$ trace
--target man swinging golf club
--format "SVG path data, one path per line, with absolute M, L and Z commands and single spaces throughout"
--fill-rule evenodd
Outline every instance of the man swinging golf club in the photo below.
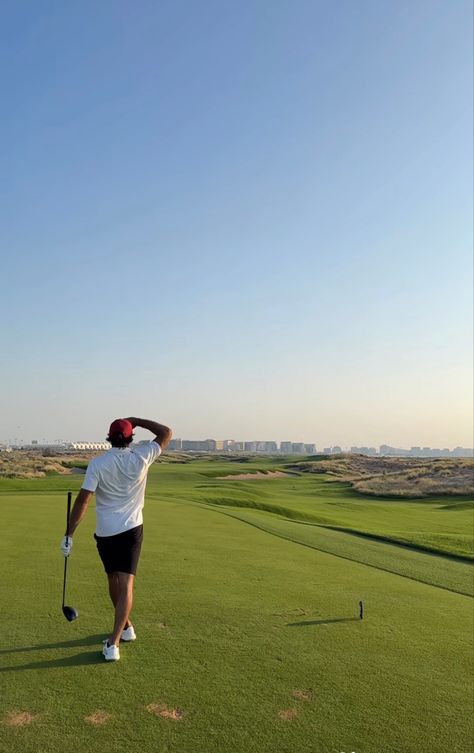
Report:
M 89 463 L 82 487 L 75 501 L 69 524 L 69 535 L 64 537 L 61 543 L 61 549 L 65 557 L 69 556 L 73 543 L 72 537 L 78 525 L 85 515 L 92 496 L 96 492 L 96 530 L 95 537 L 98 551 L 108 577 L 109 594 L 115 609 L 115 618 L 113 631 L 104 643 L 103 652 L 106 661 L 116 661 L 120 659 L 119 640 L 130 641 L 137 639 L 134 628 L 129 620 L 133 599 L 133 588 L 143 537 L 143 516 L 144 496 L 148 469 L 169 443 L 173 434 L 169 428 L 154 421 L 131 417 L 112 421 L 107 439 L 112 445 L 110 450 L 94 459 Z M 151 431 L 156 436 L 150 442 L 132 445 L 133 431 L 136 426 Z

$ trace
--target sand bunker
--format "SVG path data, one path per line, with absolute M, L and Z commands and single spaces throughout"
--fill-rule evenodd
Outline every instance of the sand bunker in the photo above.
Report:
M 224 480 L 238 480 L 261 479 L 266 479 L 287 477 L 290 475 L 280 471 L 274 471 L 266 473 L 261 472 L 251 473 L 235 474 L 217 478 Z

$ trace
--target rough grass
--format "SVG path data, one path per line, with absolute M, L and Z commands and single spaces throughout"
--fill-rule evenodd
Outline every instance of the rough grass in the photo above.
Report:
M 369 495 L 393 497 L 419 498 L 442 495 L 465 496 L 474 494 L 474 460 L 461 458 L 432 459 L 375 457 L 350 454 L 315 460 L 306 460 L 296 463 L 290 463 L 287 467 L 301 472 L 331 475 L 341 481 L 348 481 L 357 492 Z
M 71 474 L 74 467 L 82 465 L 86 466 L 89 461 L 96 453 L 83 453 L 72 456 L 70 455 L 52 455 L 49 453 L 43 456 L 40 452 L 19 451 L 9 452 L 0 452 L 0 478 L 22 479 L 41 478 L 52 474 L 67 475 Z

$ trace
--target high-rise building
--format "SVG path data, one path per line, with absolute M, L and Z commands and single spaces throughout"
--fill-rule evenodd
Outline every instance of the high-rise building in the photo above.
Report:
M 211 439 L 207 439 L 205 440 L 182 440 L 182 445 L 181 449 L 185 451 L 215 451 L 216 447 L 216 441 Z
M 304 443 L 292 443 L 292 454 L 299 454 L 304 455 L 305 453 L 305 447 Z
M 257 452 L 266 453 L 266 454 L 273 453 L 277 453 L 277 443 L 273 441 L 259 441 L 255 444 L 257 444 Z
M 244 443 L 244 451 L 247 452 L 257 452 L 257 442 L 253 441 L 252 442 L 248 441 Z
M 169 450 L 181 450 L 182 448 L 182 440 L 179 438 L 175 438 L 177 439 L 172 439 L 169 444 L 168 447 Z
M 292 452 L 292 442 L 286 441 L 282 441 L 280 444 L 280 452 L 283 454 L 291 454 Z

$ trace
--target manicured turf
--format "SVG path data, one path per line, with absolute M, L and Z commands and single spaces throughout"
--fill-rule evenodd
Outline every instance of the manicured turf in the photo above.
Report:
M 137 580 L 134 619 L 139 637 L 135 644 L 123 646 L 121 662 L 106 665 L 100 654 L 100 642 L 110 628 L 111 616 L 104 575 L 94 547 L 94 509 L 78 529 L 70 562 L 67 602 L 79 609 L 80 619 L 69 625 L 61 615 L 62 561 L 58 548 L 64 525 L 66 489 L 80 487 L 80 477 L 50 477 L 34 481 L 0 481 L 0 500 L 3 521 L 0 674 L 0 750 L 27 753 L 82 751 L 165 753 L 386 753 L 469 753 L 471 746 L 473 600 L 469 597 L 471 564 L 323 527 L 336 525 L 387 537 L 410 533 L 412 546 L 448 533 L 457 554 L 472 530 L 472 511 L 442 509 L 450 500 L 418 503 L 380 501 L 356 497 L 344 487 L 305 478 L 219 482 L 216 475 L 276 466 L 260 461 L 242 466 L 220 461 L 196 461 L 186 464 L 159 463 L 151 470 L 145 513 L 145 542 Z M 290 510 L 297 519 L 244 506 L 245 499 Z M 357 619 L 360 598 L 365 601 L 366 619 Z M 180 720 L 158 715 L 175 709 Z M 446 523 L 438 528 L 436 510 Z

